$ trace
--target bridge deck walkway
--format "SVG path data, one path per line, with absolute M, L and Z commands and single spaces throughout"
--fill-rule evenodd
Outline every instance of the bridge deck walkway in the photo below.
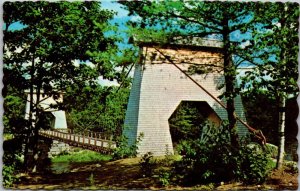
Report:
M 116 142 L 115 142 L 111 140 L 102 139 L 97 136 L 97 134 L 89 133 L 88 135 L 82 134 L 77 134 L 65 132 L 50 130 L 40 130 L 38 135 L 57 140 L 64 142 L 72 146 L 80 147 L 82 148 L 91 150 L 103 153 L 111 153 L 114 148 L 116 148 Z

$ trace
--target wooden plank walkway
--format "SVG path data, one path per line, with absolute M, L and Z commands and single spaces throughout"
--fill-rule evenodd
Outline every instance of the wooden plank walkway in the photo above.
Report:
M 64 142 L 72 146 L 79 147 L 103 153 L 111 153 L 116 147 L 116 142 L 109 140 L 99 138 L 99 134 L 95 133 L 81 134 L 76 134 L 65 132 L 49 130 L 39 130 L 39 135 Z

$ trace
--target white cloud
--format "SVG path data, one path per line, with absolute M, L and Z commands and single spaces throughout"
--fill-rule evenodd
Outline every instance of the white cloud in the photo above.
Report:
M 90 68 L 95 68 L 95 66 L 92 62 L 88 61 L 88 60 L 83 62 L 79 60 L 77 60 L 77 59 L 73 61 L 73 63 L 76 67 L 80 66 L 78 65 L 82 63 L 87 64 L 85 65 L 92 67 Z
M 98 83 L 103 86 L 119 86 L 120 85 L 116 80 L 112 81 L 105 79 L 104 80 L 102 76 L 101 76 L 99 77 L 98 78 Z
M 137 22 L 135 21 L 140 21 L 141 19 L 141 17 L 139 16 L 131 16 L 130 21 Z
M 277 22 L 275 23 L 272 24 L 276 26 L 279 28 L 281 27 L 281 23 L 279 22 Z
M 243 49 L 248 46 L 251 45 L 250 41 L 249 40 L 245 41 L 245 42 L 240 44 L 240 47 Z
M 74 60 L 73 62 L 74 66 L 78 67 L 80 63 L 80 61 L 78 60 Z

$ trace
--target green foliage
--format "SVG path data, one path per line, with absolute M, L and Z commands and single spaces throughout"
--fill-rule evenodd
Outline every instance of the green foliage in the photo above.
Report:
M 233 149 L 230 143 L 230 137 L 229 130 L 223 126 L 218 129 L 214 127 L 206 126 L 208 133 L 204 133 L 203 136 L 197 139 L 193 139 L 185 140 L 181 142 L 178 148 L 179 152 L 182 156 L 182 160 L 177 163 L 176 168 L 177 173 L 182 175 L 183 181 L 191 183 L 191 184 L 199 182 L 224 181 L 224 179 L 228 179 L 232 178 L 233 174 L 231 174 L 232 170 L 228 171 L 232 166 L 233 162 L 230 156 Z
M 112 55 L 117 54 L 118 50 L 116 44 L 120 39 L 114 37 L 105 35 L 106 32 L 116 30 L 109 22 L 115 13 L 111 11 L 101 8 L 101 3 L 97 2 L 66 2 L 52 2 L 44 1 L 32 2 L 29 1 L 25 2 L 5 2 L 3 5 L 3 18 L 5 25 L 3 32 L 4 36 L 3 57 L 4 83 L 7 102 L 14 101 L 17 108 L 17 99 L 9 100 L 14 93 L 14 87 L 17 91 L 20 98 L 25 89 L 29 89 L 31 97 L 36 90 L 37 96 L 37 100 L 30 100 L 29 115 L 29 119 L 23 123 L 16 123 L 7 111 L 5 122 L 7 127 L 12 128 L 19 128 L 25 130 L 21 132 L 24 136 L 26 161 L 27 161 L 27 154 L 29 149 L 33 151 L 33 156 L 37 153 L 38 131 L 41 127 L 44 127 L 42 112 L 37 109 L 40 101 L 40 95 L 52 96 L 62 91 L 73 84 L 87 84 L 92 85 L 98 83 L 98 77 L 101 76 L 106 79 L 113 80 L 117 63 L 112 61 Z M 18 30 L 11 30 L 10 26 L 17 22 L 24 26 Z M 11 112 L 17 115 L 19 110 L 15 109 L 16 111 Z M 57 107 L 61 108 L 61 103 Z M 35 114 L 35 118 L 31 117 Z
M 252 91 L 244 92 L 242 96 L 243 103 L 248 124 L 253 127 L 262 130 L 266 138 L 268 143 L 278 146 L 279 142 L 278 137 L 278 128 L 274 127 L 278 127 L 279 117 L 279 113 L 278 102 L 274 98 L 268 96 L 266 90 L 262 91 Z M 297 157 L 296 151 L 291 151 L 289 148 L 290 146 L 298 143 L 296 137 L 298 130 L 298 126 L 296 122 L 299 110 L 297 103 L 296 98 L 292 98 L 287 100 L 286 101 L 285 139 L 286 151 L 287 153 L 293 156 L 293 160 L 298 160 Z M 272 157 L 275 158 L 278 154 L 278 149 L 273 147 Z
M 278 154 L 278 147 L 269 143 L 267 143 L 266 146 L 266 148 L 268 152 L 272 158 L 276 158 Z
M 3 133 L 3 139 L 4 141 L 13 139 L 14 137 L 14 135 L 13 134 Z
M 287 171 L 293 174 L 297 174 L 298 172 L 298 166 L 297 162 L 293 161 L 284 161 L 284 167 L 286 170 Z
M 203 185 L 198 185 L 194 187 L 194 190 L 215 190 L 215 184 L 214 183 L 211 183 Z
M 95 182 L 94 175 L 92 172 L 88 179 L 90 184 L 90 186 L 94 186 Z
M 140 169 L 140 173 L 142 177 L 150 177 L 155 179 L 159 184 L 163 186 L 167 186 L 171 184 L 175 180 L 171 179 L 174 177 L 173 165 L 175 161 L 176 160 L 174 156 L 173 156 L 168 153 L 163 159 L 157 158 L 159 157 L 155 158 L 151 152 L 147 152 L 149 153 L 144 154 L 140 160 L 139 165 Z
M 90 86 L 84 86 L 83 88 L 79 88 L 77 85 L 73 85 L 73 87 L 68 88 L 65 98 L 65 106 L 67 110 L 67 117 L 68 123 L 70 128 L 77 132 L 80 132 L 86 130 L 101 132 L 117 137 L 122 134 L 122 127 L 124 122 L 129 92 L 129 88 L 120 88 L 118 92 L 116 87 L 101 87 L 100 85 Z M 74 105 L 74 102 L 79 104 Z
M 266 137 L 268 142 L 274 144 L 278 145 L 278 131 L 275 127 L 279 126 L 278 125 L 278 111 L 277 104 L 276 100 L 272 99 L 271 99 L 262 92 L 245 92 L 242 96 L 243 104 L 245 109 L 245 113 L 247 121 L 248 124 L 263 131 L 263 132 Z
M 16 176 L 16 168 L 14 164 L 12 165 L 3 165 L 2 172 L 3 182 L 3 186 L 4 188 L 8 188 L 12 186 L 17 180 L 18 182 L 18 178 Z
M 277 108 L 286 107 L 286 99 L 297 96 L 299 92 L 299 88 L 296 83 L 298 76 L 298 54 L 299 48 L 298 44 L 299 38 L 299 3 L 261 3 L 257 6 L 261 8 L 254 12 L 255 18 L 262 24 L 259 30 L 252 29 L 253 42 L 251 48 L 252 52 L 247 54 L 247 59 L 257 67 L 247 72 L 247 73 L 243 78 L 242 87 L 254 92 L 262 92 L 267 96 L 276 100 Z M 277 167 L 281 168 L 284 155 L 284 145 L 285 140 L 284 136 L 286 128 L 284 122 L 285 121 L 286 109 L 278 111 L 278 136 L 272 136 L 274 137 L 278 137 L 278 154 Z
M 7 95 L 4 99 L 4 113 L 3 118 L 4 132 L 7 133 L 12 133 L 16 136 L 21 135 L 24 131 L 24 125 L 26 125 L 26 121 L 24 120 L 25 102 L 22 98 L 24 98 L 16 95 Z
M 113 158 L 109 155 L 105 155 L 92 151 L 86 150 L 82 150 L 82 151 L 71 153 L 67 153 L 53 157 L 51 160 L 51 161 L 55 163 L 66 162 L 72 162 L 76 163 L 83 162 L 98 162 L 109 161 Z
M 167 167 L 172 167 L 175 161 L 180 159 L 180 156 L 178 155 L 174 155 L 170 153 L 168 149 L 168 145 L 166 145 L 166 149 L 164 158 L 159 160 L 157 160 L 157 163 L 162 166 Z
M 152 175 L 153 173 L 153 171 L 156 165 L 156 161 L 153 157 L 153 154 L 150 152 L 146 152 L 148 153 L 144 154 L 140 160 L 139 165 L 140 169 L 140 173 L 141 173 L 143 177 L 146 176 L 148 177 Z
M 170 185 L 172 180 L 171 179 L 172 175 L 172 171 L 169 171 L 171 170 L 161 168 L 158 172 L 158 179 L 159 183 L 163 186 L 168 186 Z
M 255 69 L 248 72 L 244 80 L 252 83 L 243 84 L 248 88 L 257 91 L 264 89 L 264 93 L 268 96 L 274 98 L 294 96 L 297 95 L 299 90 L 296 82 L 298 77 L 298 49 L 299 4 L 295 2 L 288 2 L 286 3 L 260 3 L 256 6 L 261 7 L 254 14 L 257 21 L 263 24 L 259 30 L 253 30 L 252 34 L 255 41 L 253 43 L 251 47 L 253 52 L 248 55 L 249 60 L 251 57 L 256 58 L 250 60 L 257 66 Z
M 204 116 L 200 113 L 201 107 L 197 106 L 197 104 L 192 102 L 181 102 L 181 103 L 177 108 L 176 110 L 169 119 L 170 132 L 172 137 L 172 141 L 175 145 L 179 143 L 181 140 L 185 140 L 189 138 L 196 138 L 200 136 L 201 135 L 202 125 L 206 119 L 207 116 Z
M 230 138 L 230 131 L 228 130 L 228 126 L 224 125 L 219 128 L 216 128 L 211 126 L 207 126 L 203 136 L 197 139 L 193 139 L 185 140 L 180 143 L 179 152 L 182 156 L 182 160 L 178 161 L 175 166 L 175 171 L 178 175 L 178 180 L 185 184 L 190 184 L 205 183 L 227 181 L 235 179 L 250 183 L 248 182 L 255 183 L 264 181 L 270 169 L 268 168 L 269 157 L 265 151 L 255 149 L 259 146 L 253 148 L 248 146 L 248 142 L 246 141 L 240 143 L 240 148 L 236 148 L 231 145 Z
M 4 21 L 7 27 L 4 31 L 4 41 L 5 45 L 4 54 L 4 66 L 5 70 L 14 70 L 23 77 L 22 82 L 27 80 L 27 88 L 32 87 L 43 89 L 45 93 L 51 94 L 54 88 L 57 90 L 62 90 L 70 84 L 80 81 L 95 81 L 100 74 L 107 78 L 111 79 L 114 65 L 111 61 L 111 55 L 117 52 L 116 43 L 117 39 L 113 37 L 107 37 L 103 34 L 109 30 L 116 30 L 107 21 L 112 18 L 114 13 L 107 10 L 102 10 L 99 2 L 6 2 L 4 5 Z M 9 30 L 9 26 L 15 22 L 19 22 L 24 25 L 23 29 L 15 31 Z M 20 47 L 22 51 L 14 51 Z M 79 61 L 81 64 L 76 64 L 75 60 Z M 90 65 L 85 62 L 90 60 Z M 58 14 L 51 14 L 56 11 Z
M 246 183 L 252 184 L 255 183 L 260 183 L 264 182 L 268 174 L 272 167 L 272 164 L 270 156 L 263 150 L 262 149 L 260 145 L 255 144 L 245 145 L 247 144 L 242 144 L 236 157 L 237 157 L 237 167 L 235 170 L 235 174 L 236 178 Z
M 122 135 L 118 137 L 116 141 L 117 143 L 117 148 L 114 150 L 113 155 L 113 159 L 118 160 L 116 159 L 121 159 L 126 158 L 135 157 L 137 156 L 137 152 L 138 146 L 142 139 L 144 135 L 141 133 L 138 137 L 136 141 L 132 145 L 128 145 L 128 140 L 126 136 Z
M 9 140 L 4 140 L 3 145 L 3 152 L 4 150 L 2 161 L 3 159 L 2 177 L 3 175 L 3 186 L 7 188 L 11 186 L 19 180 L 16 176 L 16 174 L 21 170 L 23 166 L 22 164 L 23 162 L 21 144 L 20 145 L 21 140 L 19 136 L 18 138 L 8 139 Z

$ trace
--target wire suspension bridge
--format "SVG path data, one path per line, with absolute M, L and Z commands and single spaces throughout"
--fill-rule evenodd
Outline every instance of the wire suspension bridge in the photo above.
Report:
M 72 146 L 79 147 L 103 153 L 111 153 L 116 147 L 116 142 L 112 140 L 112 136 L 108 136 L 102 133 L 91 132 L 89 131 L 78 134 L 68 130 L 69 129 L 63 129 L 65 130 L 59 129 L 61 130 L 41 130 L 39 131 L 39 135 L 45 137 L 61 141 L 62 142 L 66 143 Z

